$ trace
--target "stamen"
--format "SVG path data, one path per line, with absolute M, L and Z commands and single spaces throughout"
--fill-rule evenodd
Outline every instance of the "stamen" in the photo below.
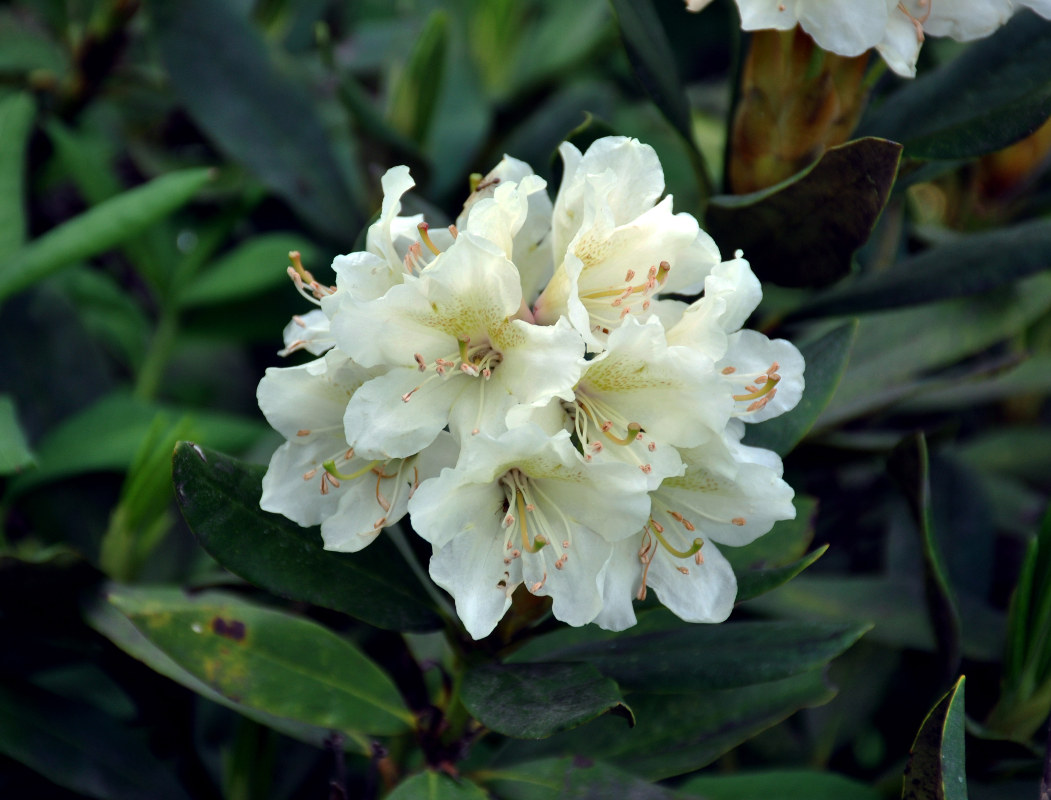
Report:
M 543 587 L 546 581 L 547 577 L 547 573 L 545 571 L 541 580 L 535 583 L 531 588 L 531 592 L 535 594 Z

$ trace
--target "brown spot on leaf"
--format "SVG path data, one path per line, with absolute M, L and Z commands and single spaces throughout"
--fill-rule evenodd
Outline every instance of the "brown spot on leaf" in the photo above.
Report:
M 226 620 L 217 616 L 212 621 L 212 630 L 217 634 L 231 639 L 238 642 L 244 640 L 246 633 L 246 628 L 245 623 L 239 620 Z

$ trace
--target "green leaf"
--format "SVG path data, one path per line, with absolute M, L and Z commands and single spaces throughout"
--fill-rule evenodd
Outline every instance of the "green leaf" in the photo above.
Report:
M 955 674 L 959 666 L 961 654 L 961 620 L 954 593 L 949 581 L 948 570 L 935 534 L 931 504 L 928 451 L 924 435 L 919 433 L 902 441 L 892 453 L 888 462 L 888 474 L 899 483 L 909 506 L 913 519 L 921 538 L 924 557 L 926 606 L 931 619 L 939 650 L 945 659 L 947 672 Z
M 859 782 L 834 773 L 803 770 L 772 770 L 768 771 L 729 775 L 704 775 L 691 778 L 677 788 L 681 795 L 701 797 L 705 800 L 745 800 L 751 798 L 775 798 L 779 800 L 879 800 L 882 796 L 877 790 Z
M 1034 131 L 1051 116 L 1051 24 L 1024 10 L 996 33 L 971 45 L 958 57 L 934 72 L 911 81 L 881 104 L 872 108 L 860 127 L 864 132 L 902 142 L 905 156 L 928 159 L 950 159 L 974 157 L 1001 149 Z
M 21 471 L 35 463 L 35 458 L 30 450 L 18 420 L 14 400 L 9 394 L 0 394 L 0 475 L 10 475 Z
M 342 179 L 347 176 L 330 147 L 330 137 L 310 97 L 309 90 L 280 71 L 260 34 L 234 5 L 206 0 L 182 0 L 178 3 L 157 1 L 148 3 L 153 19 L 153 29 L 167 73 L 193 119 L 226 156 L 249 169 L 264 184 L 291 204 L 305 222 L 336 241 L 349 242 L 364 220 L 361 182 L 355 175 L 350 186 Z
M 399 783 L 391 793 L 385 797 L 389 800 L 485 800 L 489 796 L 475 784 L 462 777 L 455 780 L 445 773 L 426 771 L 415 775 Z
M 609 798 L 628 798 L 632 800 L 672 800 L 680 796 L 676 793 L 638 778 L 610 764 L 575 758 L 552 758 L 523 764 L 510 768 L 487 770 L 483 773 L 486 785 L 502 800 L 605 800 Z
M 128 618 L 102 597 L 85 607 L 85 617 L 88 625 L 112 642 L 124 652 L 142 662 L 155 671 L 210 701 L 231 709 L 254 721 L 278 731 L 290 737 L 320 748 L 331 744 L 331 730 L 275 716 L 246 705 L 235 699 L 223 695 L 185 669 L 137 629 Z M 370 753 L 368 738 L 352 733 L 347 737 L 347 745 L 363 753 Z
M 178 784 L 174 774 L 157 759 L 136 735 L 108 715 L 88 705 L 66 699 L 26 684 L 15 685 L 5 681 L 0 687 L 0 752 L 24 764 L 53 782 L 83 796 L 129 800 L 186 800 L 190 797 Z
M 521 664 L 489 664 L 470 670 L 463 679 L 462 698 L 464 705 L 477 720 L 492 730 L 511 737 L 540 739 L 578 726 L 608 712 L 627 718 L 630 724 L 635 724 L 631 710 L 623 701 L 615 683 L 588 664 L 525 663 Z
M 14 253 L 0 270 L 0 301 L 72 263 L 97 255 L 125 241 L 187 203 L 211 180 L 212 170 L 203 168 L 185 170 L 167 174 L 103 202 L 45 234 Z
M 724 253 L 742 249 L 756 275 L 765 282 L 794 287 L 826 286 L 849 273 L 853 254 L 868 238 L 886 203 L 897 172 L 902 146 L 884 139 L 865 138 L 827 149 L 822 158 L 796 175 L 769 189 L 741 196 L 720 196 L 712 198 L 704 225 Z
M 960 677 L 953 688 L 934 707 L 923 722 L 910 751 L 910 758 L 905 768 L 902 795 L 903 800 L 967 800 L 964 743 L 964 678 Z
M 1051 221 L 1035 220 L 1017 226 L 954 238 L 947 243 L 900 262 L 890 269 L 867 275 L 843 289 L 835 289 L 809 303 L 790 316 L 794 318 L 866 312 L 902 307 L 988 291 L 1051 267 Z
M 433 119 L 444 71 L 448 38 L 448 14 L 442 10 L 435 10 L 428 18 L 392 91 L 389 119 L 391 125 L 418 144 L 425 142 Z
M 544 660 L 589 663 L 628 691 L 686 693 L 699 690 L 732 688 L 779 680 L 822 666 L 848 648 L 867 630 L 867 626 L 823 623 L 781 622 L 749 622 L 723 625 L 692 625 L 665 631 L 619 636 L 605 641 L 545 650 Z
M 26 150 L 36 111 L 35 103 L 29 93 L 16 93 L 0 99 L 0 142 L 4 143 L 0 150 L 0 252 L 7 254 L 16 251 L 24 244 L 26 235 L 25 196 L 25 173 L 28 157 Z
M 662 694 L 635 692 L 627 696 L 637 721 L 634 729 L 626 732 L 622 721 L 603 717 L 581 728 L 553 736 L 540 742 L 521 742 L 512 750 L 505 751 L 499 762 L 521 762 L 543 757 L 570 754 L 619 764 L 634 774 L 654 780 L 680 775 L 704 766 L 749 738 L 784 719 L 799 709 L 828 702 L 836 693 L 825 681 L 821 670 L 813 670 L 784 680 L 731 689 L 703 689 L 695 693 Z
M 226 568 L 249 581 L 279 595 L 341 611 L 376 626 L 389 629 L 421 631 L 441 628 L 441 621 L 428 602 L 424 589 L 410 575 L 389 537 L 382 536 L 360 553 L 337 553 L 324 550 L 318 528 L 303 528 L 281 516 L 259 509 L 264 468 L 245 464 L 222 454 L 183 441 L 175 450 L 171 467 L 178 500 L 185 519 L 203 547 Z
M 808 433 L 834 396 L 846 369 L 858 328 L 858 321 L 850 321 L 836 327 L 815 340 L 802 343 L 799 348 L 805 360 L 805 389 L 799 402 L 791 411 L 757 425 L 747 426 L 745 444 L 772 450 L 782 456 L 790 452 Z
M 199 440 L 229 450 L 243 450 L 256 442 L 268 429 L 261 423 L 230 414 L 149 403 L 135 399 L 122 392 L 115 392 L 103 397 L 93 405 L 63 422 L 47 434 L 36 446 L 38 468 L 17 477 L 8 488 L 9 496 L 14 497 L 45 483 L 89 472 L 124 472 L 128 470 L 157 413 L 163 411 L 178 417 L 190 412 Z
M 776 589 L 794 579 L 818 560 L 828 550 L 828 544 L 822 546 L 791 564 L 775 568 L 745 570 L 737 573 L 738 584 L 737 603 L 748 601 Z
M 209 592 L 189 597 L 179 590 L 163 588 L 135 589 L 112 585 L 106 600 L 126 616 L 145 637 L 191 674 L 234 702 L 280 717 L 347 733 L 374 735 L 402 733 L 412 727 L 413 717 L 390 678 L 348 640 L 311 621 L 259 606 L 232 596 Z
M 26 13 L 26 9 L 0 9 L 0 72 L 9 81 L 12 74 L 18 75 L 41 70 L 51 78 L 56 78 L 64 74 L 69 66 L 69 57 L 65 49 L 38 26 L 32 18 L 37 15 Z M 0 136 L 0 140 L 7 138 Z
M 289 251 L 299 251 L 305 266 L 314 263 L 320 258 L 317 249 L 301 236 L 290 233 L 271 233 L 255 237 L 218 259 L 179 293 L 177 303 L 184 308 L 224 303 L 241 299 L 288 282 L 287 269 Z

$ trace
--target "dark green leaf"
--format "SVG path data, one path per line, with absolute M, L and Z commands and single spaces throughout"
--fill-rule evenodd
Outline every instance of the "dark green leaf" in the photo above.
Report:
M 424 143 L 430 129 L 439 93 L 436 87 L 441 87 L 445 63 L 448 38 L 448 14 L 442 10 L 435 10 L 429 17 L 414 46 L 392 91 L 389 119 L 392 126 L 418 144 Z
M 700 797 L 706 800 L 744 800 L 752 798 L 769 798 L 779 800 L 879 800 L 882 796 L 879 791 L 856 781 L 834 773 L 802 770 L 779 770 L 731 775 L 707 775 L 694 777 L 678 787 L 679 794 Z
M 607 800 L 611 798 L 623 798 L 627 800 L 673 800 L 678 794 L 633 776 L 609 764 L 578 758 L 553 758 L 519 765 L 511 768 L 486 771 L 487 784 L 501 800 Z
M 445 773 L 426 771 L 413 776 L 398 784 L 392 792 L 386 796 L 387 800 L 485 800 L 489 796 L 476 785 L 462 777 L 455 780 Z
M 872 108 L 860 128 L 867 134 L 881 136 L 900 142 L 905 146 L 905 155 L 918 158 L 949 159 L 972 157 L 996 151 L 1031 133 L 1051 115 L 1051 24 L 1025 9 L 998 32 L 970 46 L 958 57 L 935 72 L 908 83 L 885 102 Z
M 0 9 L 0 73 L 5 75 L 30 73 L 39 70 L 51 77 L 63 76 L 69 65 L 69 56 L 60 43 L 52 38 L 31 20 L 34 15 L 17 8 Z
M 622 721 L 603 717 L 582 728 L 553 736 L 540 742 L 520 742 L 514 750 L 508 750 L 502 760 L 520 762 L 542 757 L 570 754 L 619 764 L 634 774 L 656 780 L 682 774 L 704 766 L 749 738 L 784 719 L 798 709 L 827 703 L 835 694 L 825 681 L 821 670 L 814 670 L 780 681 L 730 689 L 704 689 L 688 694 L 631 693 L 628 698 L 637 721 L 635 729 L 626 731 Z M 652 658 L 659 659 L 662 654 L 654 653 Z
M 347 613 L 378 627 L 399 630 L 433 630 L 442 624 L 428 602 L 423 588 L 414 580 L 389 538 L 382 535 L 362 552 L 350 554 L 324 551 L 318 528 L 305 529 L 281 516 L 262 511 L 259 506 L 264 468 L 245 464 L 222 454 L 183 442 L 175 449 L 172 472 L 182 513 L 203 547 L 227 569 L 274 593 Z
M 610 711 L 635 723 L 630 709 L 623 701 L 615 683 L 588 664 L 525 663 L 521 664 L 489 664 L 471 670 L 464 677 L 462 700 L 468 711 L 486 727 L 512 737 L 540 739 L 576 727 Z
M 0 150 L 0 251 L 8 254 L 18 250 L 25 242 L 26 231 L 24 178 L 28 158 L 26 149 L 36 110 L 32 96 L 27 93 L 16 93 L 0 99 L 0 141 L 4 142 Z M 5 47 L 0 45 L 0 51 L 5 51 Z
M 13 398 L 3 393 L 0 397 L 0 475 L 8 475 L 19 472 L 35 463 L 35 459 L 29 448 L 24 435 L 19 424 Z
M 69 264 L 97 255 L 125 241 L 187 203 L 211 180 L 212 171 L 208 169 L 191 169 L 167 174 L 103 202 L 45 234 L 14 253 L 0 270 L 0 300 L 10 296 Z
M 926 603 L 940 651 L 946 662 L 945 667 L 948 673 L 955 674 L 959 666 L 961 654 L 961 622 L 953 590 L 949 582 L 948 570 L 936 537 L 932 519 L 928 452 L 925 437 L 920 433 L 906 439 L 892 452 L 888 465 L 888 472 L 899 484 L 909 505 L 915 525 L 920 535 L 924 554 Z
M 62 698 L 29 685 L 14 686 L 6 682 L 0 686 L 0 752 L 30 767 L 51 781 L 80 794 L 95 798 L 122 800 L 186 800 L 190 796 L 181 789 L 174 776 L 131 731 L 106 714 L 90 706 Z
M 902 795 L 903 800 L 967 800 L 964 745 L 964 678 L 960 677 L 953 688 L 938 702 L 925 719 L 910 750 L 910 758 L 905 768 Z
M 737 603 L 753 599 L 769 592 L 791 581 L 819 559 L 828 549 L 827 543 L 795 562 L 784 566 L 767 569 L 744 570 L 737 573 L 738 584 Z
M 839 325 L 816 340 L 801 344 L 800 349 L 805 361 L 805 391 L 795 408 L 785 414 L 746 429 L 745 444 L 769 449 L 783 456 L 789 452 L 805 437 L 834 396 L 845 371 L 858 328 L 857 320 Z
M 176 3 L 157 0 L 148 4 L 153 16 L 153 29 L 169 77 L 194 120 L 230 159 L 245 166 L 272 190 L 289 202 L 308 224 L 337 241 L 350 242 L 364 218 L 362 204 L 355 199 L 363 194 L 356 179 L 350 191 L 341 176 L 347 175 L 333 153 L 328 134 L 306 88 L 279 71 L 261 36 L 233 5 L 202 0 L 182 0 Z
M 828 149 L 819 161 L 780 184 L 760 192 L 739 196 L 713 197 L 706 216 L 706 228 L 725 253 L 741 249 L 761 280 L 788 287 L 827 286 L 849 273 L 854 252 L 866 242 L 888 198 L 896 174 L 901 151 L 900 145 L 879 138 L 865 138 Z
M 392 680 L 348 640 L 311 621 L 259 606 L 229 595 L 206 593 L 189 597 L 177 589 L 113 587 L 107 592 L 107 600 L 126 616 L 145 637 L 187 671 L 230 700 L 272 715 L 338 731 L 371 735 L 400 733 L 409 729 L 414 721 Z
M 822 666 L 852 645 L 867 630 L 866 626 L 822 623 L 772 622 L 751 622 L 725 625 L 695 625 L 657 632 L 619 636 L 603 642 L 551 649 L 544 653 L 545 659 L 563 662 L 584 662 L 592 665 L 627 691 L 686 693 L 693 691 L 732 688 L 779 680 Z
M 150 668 L 210 701 L 226 707 L 288 736 L 320 748 L 330 741 L 331 730 L 275 716 L 245 705 L 222 694 L 186 670 L 136 628 L 128 618 L 102 597 L 87 606 L 85 616 L 89 625 L 129 655 L 146 664 Z M 368 738 L 352 733 L 347 738 L 347 745 L 363 753 L 370 752 Z
M 308 268 L 318 260 L 317 249 L 301 236 L 287 233 L 272 233 L 254 237 L 217 260 L 185 287 L 178 297 L 179 305 L 185 308 L 234 301 L 288 282 L 287 269 L 289 251 L 299 251 L 303 262 Z
M 954 238 L 947 243 L 900 262 L 890 269 L 868 275 L 847 287 L 830 291 L 807 305 L 791 316 L 798 317 L 849 314 L 895 308 L 988 291 L 1051 267 L 1051 221 L 1035 220 L 1013 227 Z

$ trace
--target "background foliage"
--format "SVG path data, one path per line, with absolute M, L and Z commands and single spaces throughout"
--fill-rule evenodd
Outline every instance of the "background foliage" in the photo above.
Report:
M 1051 416 L 1051 227 L 1046 159 L 1051 109 L 1051 25 L 1027 13 L 976 45 L 929 42 L 913 83 L 867 68 L 868 106 L 853 135 L 770 188 L 729 196 L 731 120 L 744 105 L 737 84 L 746 47 L 731 2 L 688 16 L 677 2 L 520 0 L 307 0 L 25 0 L 0 8 L 0 334 L 8 344 L 0 353 L 0 795 L 37 798 L 544 797 L 883 798 L 1036 798 L 1051 694 Z M 302 306 L 284 278 L 285 255 L 294 248 L 321 281 L 334 254 L 351 251 L 380 200 L 378 178 L 389 165 L 409 163 L 419 186 L 411 201 L 436 220 L 457 215 L 471 172 L 488 170 L 506 151 L 558 184 L 557 143 L 568 137 L 581 146 L 608 132 L 636 136 L 658 149 L 677 208 L 700 215 L 726 255 L 743 247 L 767 293 L 751 326 L 795 340 L 807 358 L 807 394 L 795 412 L 751 430 L 748 441 L 785 454 L 786 478 L 797 491 L 798 518 L 732 556 L 741 581 L 740 605 L 726 626 L 685 626 L 658 607 L 642 610 L 638 627 L 622 634 L 544 625 L 471 648 L 442 615 L 442 600 L 415 565 L 427 556 L 397 532 L 353 557 L 322 552 L 319 536 L 257 509 L 261 466 L 279 442 L 255 408 L 254 387 L 280 345 L 280 329 Z

